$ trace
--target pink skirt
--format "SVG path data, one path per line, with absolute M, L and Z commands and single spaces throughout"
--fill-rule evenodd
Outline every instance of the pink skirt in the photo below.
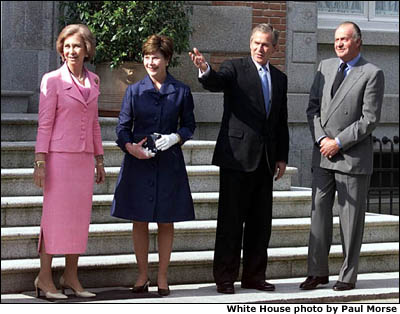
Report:
M 86 251 L 91 214 L 94 179 L 94 157 L 93 153 L 65 153 L 49 152 L 46 158 L 46 172 L 42 214 L 40 236 L 38 248 L 39 252 L 43 241 L 46 254 L 81 254 Z

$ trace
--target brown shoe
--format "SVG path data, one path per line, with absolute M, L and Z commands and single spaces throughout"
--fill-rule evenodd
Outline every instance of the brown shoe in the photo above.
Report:
M 327 276 L 308 276 L 304 282 L 300 285 L 300 289 L 305 290 L 309 290 L 316 289 L 319 284 L 325 284 L 329 283 L 329 277 Z
M 333 290 L 336 291 L 341 291 L 350 290 L 355 288 L 355 284 L 353 283 L 348 283 L 339 281 L 338 280 L 334 286 L 333 285 Z

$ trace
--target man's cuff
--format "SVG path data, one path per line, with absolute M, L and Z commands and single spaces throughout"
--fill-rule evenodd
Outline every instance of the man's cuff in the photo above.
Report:
M 318 138 L 316 142 L 319 147 L 320 143 L 322 140 L 323 139 L 327 136 L 325 135 L 321 136 L 320 138 Z
M 338 137 L 335 137 L 335 140 L 340 149 L 342 148 L 341 142 L 340 141 Z
M 199 68 L 199 75 L 198 79 L 199 78 L 207 77 L 210 72 L 210 67 L 208 63 L 206 61 L 207 66 L 208 66 L 206 71 L 204 72 L 202 72 Z

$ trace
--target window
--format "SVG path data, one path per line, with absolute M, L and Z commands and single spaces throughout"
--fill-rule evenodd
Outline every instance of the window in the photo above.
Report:
M 399 1 L 317 1 L 318 11 L 318 28 L 324 29 L 325 28 L 334 28 L 341 22 L 348 20 L 353 21 L 359 25 L 361 29 L 375 31 L 384 31 L 399 32 L 399 27 L 398 23 L 399 17 Z
M 375 15 L 379 17 L 383 17 L 387 16 L 394 17 L 399 17 L 399 2 L 395 1 L 376 1 L 375 4 Z

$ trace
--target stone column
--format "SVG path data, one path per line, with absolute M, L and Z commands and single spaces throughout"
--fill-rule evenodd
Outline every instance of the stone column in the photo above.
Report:
M 211 54 L 215 52 L 238 53 L 249 53 L 249 40 L 252 27 L 252 8 L 244 6 L 212 6 L 212 1 L 189 1 L 189 5 L 193 7 L 193 15 L 190 15 L 190 21 L 193 31 L 190 41 L 190 49 L 196 46 L 210 64 L 211 59 Z M 171 73 L 186 84 L 190 86 L 193 92 L 205 92 L 197 79 L 198 71 L 194 66 L 186 52 L 179 57 L 181 63 L 179 67 L 171 69 Z
M 37 112 L 38 108 L 39 88 L 41 78 L 44 73 L 59 67 L 55 44 L 58 33 L 58 1 L 1 1 L 1 65 L 2 113 L 3 111 L 3 95 L 9 95 L 6 97 L 24 97 L 28 96 L 27 108 L 10 108 L 16 112 Z
M 190 22 L 193 28 L 193 32 L 190 41 L 190 49 L 196 46 L 210 64 L 212 53 L 249 53 L 249 42 L 252 26 L 252 8 L 244 6 L 212 6 L 212 1 L 190 1 L 188 4 L 193 5 L 193 15 L 190 16 Z M 198 80 L 198 71 L 194 66 L 187 53 L 180 56 L 181 63 L 179 67 L 171 69 L 171 74 L 191 87 L 195 103 L 195 114 L 197 127 L 194 135 L 194 139 L 199 140 L 216 140 L 222 119 L 223 105 L 223 93 L 212 93 L 204 90 Z
M 286 66 L 288 78 L 288 106 L 290 138 L 290 148 L 289 165 L 298 168 L 298 181 L 294 179 L 293 185 L 298 186 L 311 186 L 311 157 L 312 141 L 307 122 L 306 114 L 306 110 L 308 103 L 309 93 L 313 80 L 317 66 L 317 5 L 315 1 L 303 2 L 287 1 L 287 31 L 286 54 Z

